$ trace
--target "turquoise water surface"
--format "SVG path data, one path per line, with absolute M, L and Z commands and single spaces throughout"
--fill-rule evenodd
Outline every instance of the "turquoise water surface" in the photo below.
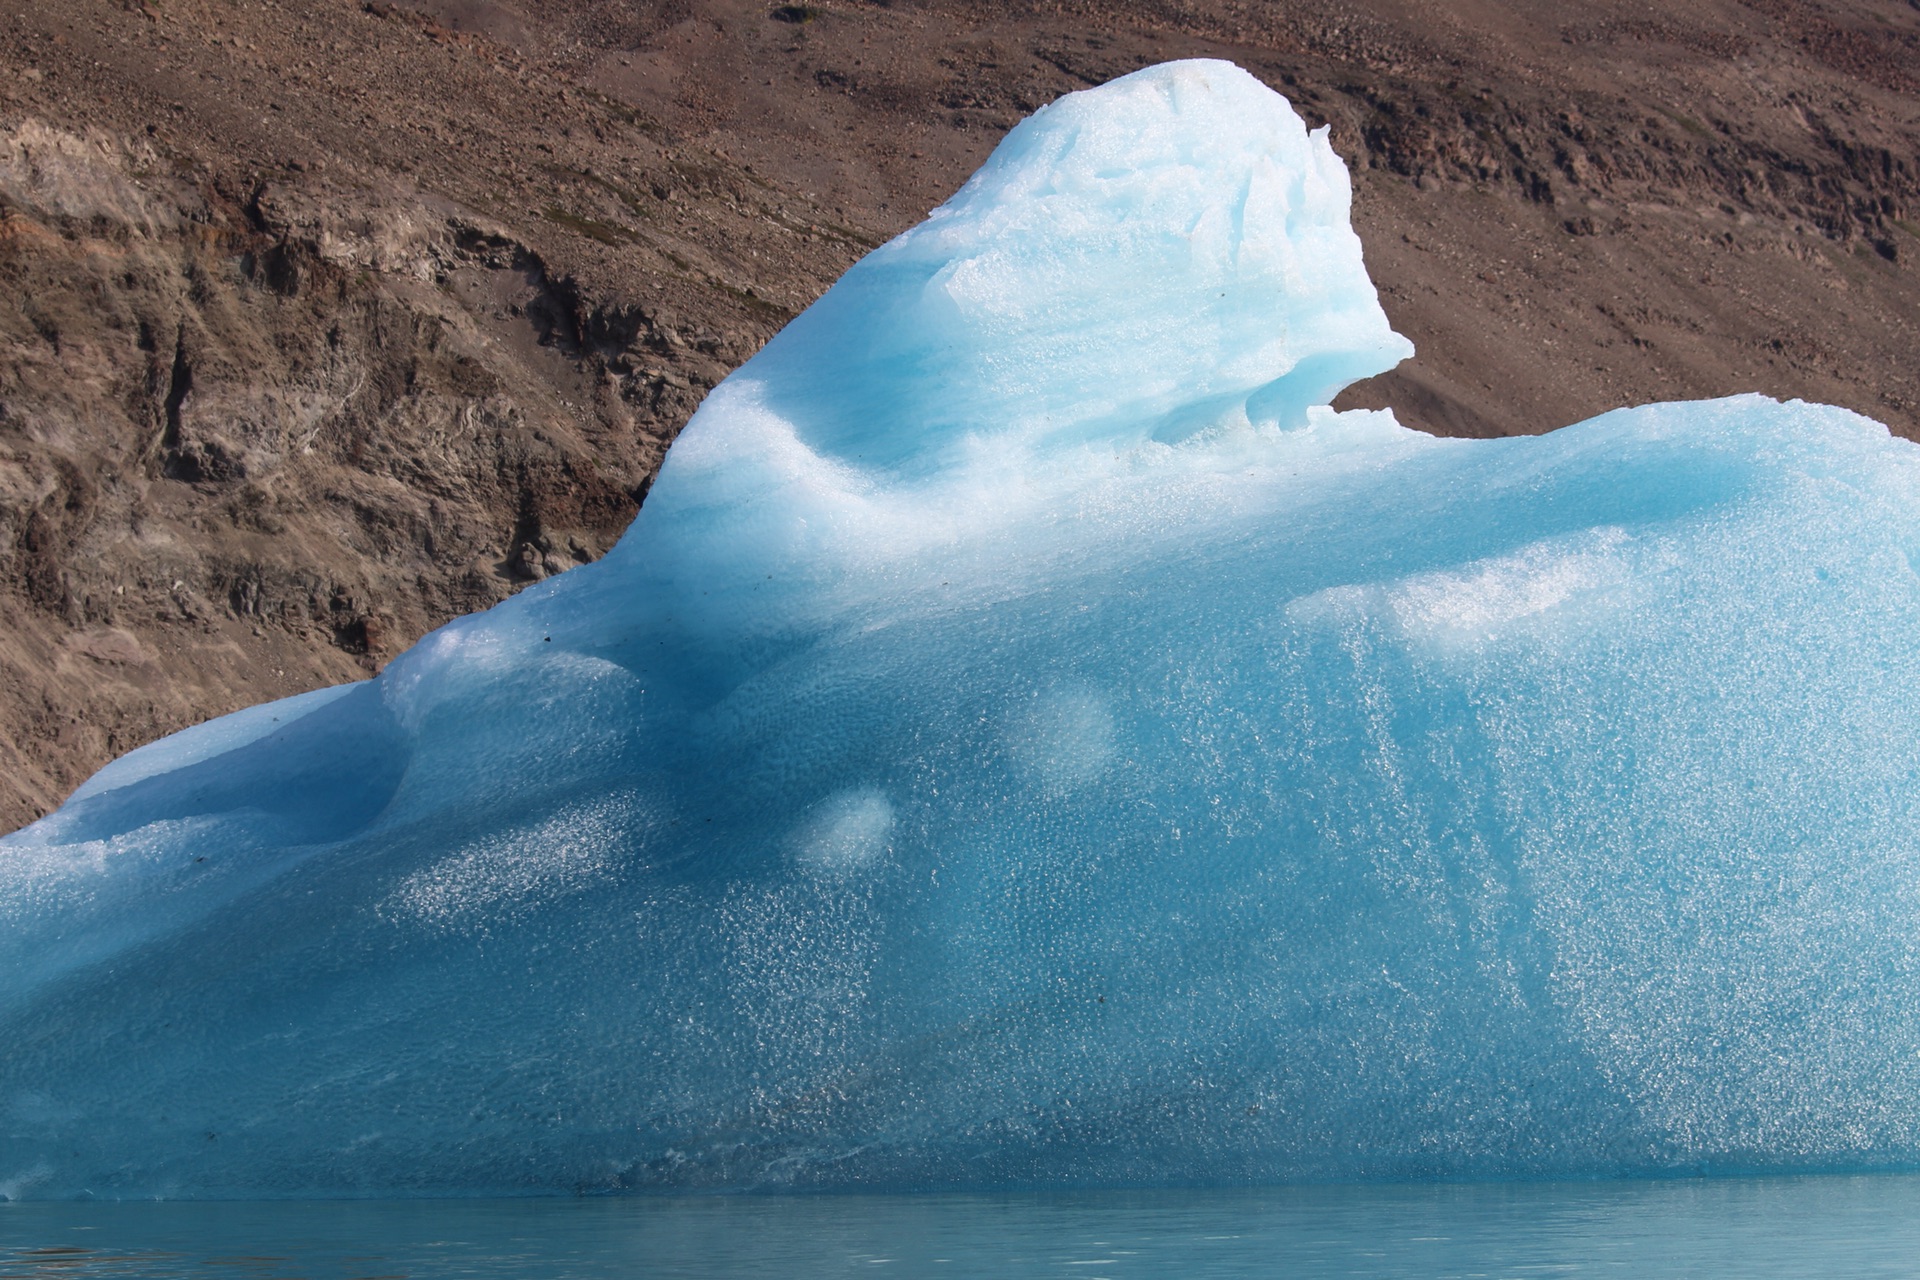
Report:
M 1920 1275 L 1920 1176 L 1880 1176 L 1558 1184 L 1512 1184 L 982 1195 L 237 1203 L 0 1203 L 0 1278 L 103 1277 L 343 1280 L 532 1277 L 572 1280 L 607 1277 L 853 1276 L 1142 1277 L 1887 1277 Z

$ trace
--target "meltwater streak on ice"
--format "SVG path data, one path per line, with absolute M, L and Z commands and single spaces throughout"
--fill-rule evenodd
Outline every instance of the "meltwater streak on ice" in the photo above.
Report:
M 0 1186 L 6 1196 L 507 1192 L 666 1187 L 919 1187 L 1912 1166 L 1920 1155 L 1920 697 L 1920 453 L 1846 411 L 1751 398 L 1620 411 L 1537 439 L 1444 442 L 1324 405 L 1338 387 L 1403 357 L 1364 274 L 1342 165 L 1277 96 L 1226 63 L 1160 66 L 1054 104 L 1018 128 L 953 202 L 866 260 L 712 396 L 680 439 L 632 531 L 612 555 L 431 635 L 374 682 L 212 723 L 131 755 L 0 849 Z

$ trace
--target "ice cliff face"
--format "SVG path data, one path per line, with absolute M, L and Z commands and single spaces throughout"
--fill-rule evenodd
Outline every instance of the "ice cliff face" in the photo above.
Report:
M 1920 702 L 1920 453 L 1847 412 L 1753 398 L 1622 411 L 1539 438 L 1445 442 L 1324 406 L 1338 388 L 1404 357 L 1364 274 L 1341 165 L 1280 99 L 1228 64 L 1158 66 L 1038 112 L 948 206 L 870 258 L 706 401 L 617 551 L 430 636 L 377 680 L 254 709 L 132 753 L 0 851 L 0 1191 L 9 1195 L 389 1193 L 718 1186 L 920 1186 L 1880 1166 L 1920 1158 Z

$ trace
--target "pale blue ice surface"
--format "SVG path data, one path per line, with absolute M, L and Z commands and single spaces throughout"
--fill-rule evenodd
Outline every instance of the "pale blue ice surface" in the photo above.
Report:
M 1880 1168 L 1920 1158 L 1920 575 L 1920 452 L 1850 412 L 1754 397 L 1623 410 L 1538 438 L 1448 442 L 1325 405 L 1339 387 L 1404 358 L 1363 269 L 1343 166 L 1282 100 L 1227 63 L 1160 66 L 1058 102 L 1016 129 L 955 200 L 870 257 L 706 400 L 614 553 L 432 634 L 372 682 L 194 729 L 112 765 L 57 813 L 0 845 L 0 1193 L 8 1196 L 490 1193 L 639 1188 L 952 1187 Z

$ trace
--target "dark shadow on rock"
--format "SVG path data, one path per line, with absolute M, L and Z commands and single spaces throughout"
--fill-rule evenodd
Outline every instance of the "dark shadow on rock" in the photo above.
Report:
M 1333 399 L 1332 406 L 1338 410 L 1391 408 L 1401 424 L 1436 436 L 1484 439 L 1536 433 L 1514 419 L 1496 418 L 1468 406 L 1462 397 L 1455 395 L 1444 377 L 1419 367 L 1416 361 L 1409 361 L 1386 373 L 1352 384 Z

